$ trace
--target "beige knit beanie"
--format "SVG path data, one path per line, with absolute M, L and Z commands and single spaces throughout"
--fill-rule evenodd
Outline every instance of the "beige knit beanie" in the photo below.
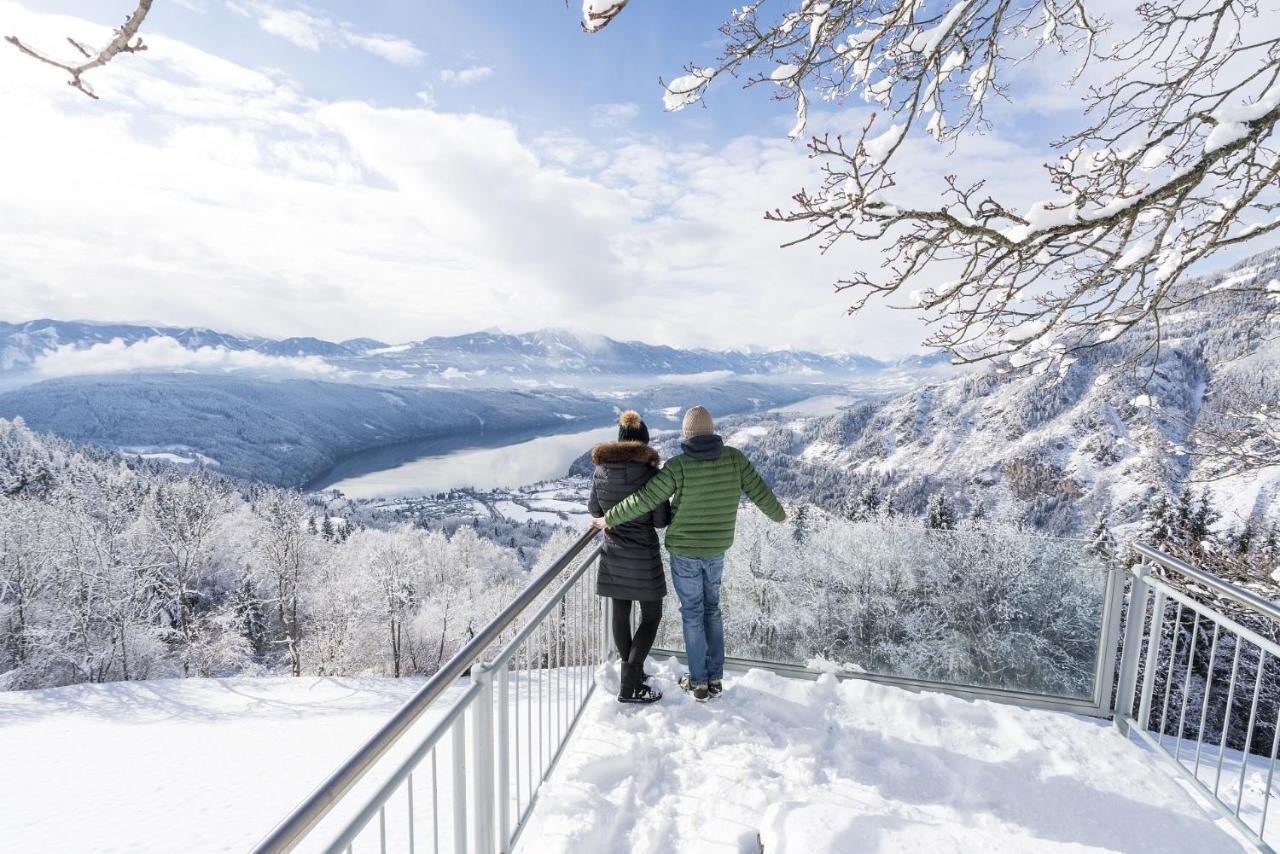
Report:
M 705 407 L 698 405 L 687 410 L 683 419 L 683 437 L 687 439 L 702 435 L 714 434 L 714 426 L 711 414 Z

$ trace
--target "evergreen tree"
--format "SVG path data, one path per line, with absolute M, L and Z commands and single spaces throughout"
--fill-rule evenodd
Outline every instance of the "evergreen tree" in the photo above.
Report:
M 307 526 L 308 533 L 313 535 L 317 534 L 317 528 L 314 514 L 308 517 Z
M 956 522 L 956 516 L 954 508 L 946 498 L 945 493 L 939 492 L 931 497 L 926 513 L 925 523 L 928 528 L 939 530 L 954 530 Z
M 1212 526 L 1220 519 L 1220 514 L 1212 507 L 1211 496 L 1207 487 L 1201 491 L 1196 508 L 1192 517 L 1189 532 L 1190 545 L 1194 548 L 1199 549 L 1201 544 L 1210 537 Z
M 329 541 L 334 541 L 337 539 L 335 535 L 335 529 L 331 519 L 326 513 L 323 519 L 320 530 L 324 538 Z
M 875 516 L 881 508 L 882 500 L 878 484 L 874 481 L 870 481 L 863 489 L 858 499 L 856 510 L 859 519 L 867 519 Z
M 1111 561 L 1117 554 L 1117 543 L 1110 529 L 1109 518 L 1109 512 L 1099 512 L 1096 517 L 1095 523 L 1091 531 L 1089 544 L 1086 548 L 1086 553 L 1103 561 Z
M 986 518 L 987 514 L 985 503 L 982 498 L 977 498 L 972 506 L 969 516 L 970 521 L 975 522 L 980 522 Z
M 1145 543 L 1154 547 L 1166 547 L 1175 540 L 1177 520 L 1177 515 L 1166 494 L 1161 493 L 1148 505 L 1143 517 L 1140 538 Z
M 793 537 L 796 543 L 801 543 L 805 542 L 808 536 L 810 525 L 808 504 L 802 504 L 797 508 L 794 518 L 794 524 Z
M 1245 524 L 1235 536 L 1234 541 L 1234 550 L 1237 555 L 1245 556 L 1251 552 L 1253 541 L 1255 537 L 1255 531 L 1252 520 L 1246 520 Z
M 1177 506 L 1174 512 L 1172 540 L 1181 544 L 1191 546 L 1197 541 L 1194 535 L 1195 513 L 1191 491 L 1189 487 L 1184 486 L 1179 495 Z

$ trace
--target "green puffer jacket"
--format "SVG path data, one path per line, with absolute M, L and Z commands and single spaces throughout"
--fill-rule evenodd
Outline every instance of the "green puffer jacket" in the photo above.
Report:
M 606 526 L 615 527 L 649 512 L 671 498 L 672 520 L 666 532 L 666 547 L 672 554 L 689 557 L 707 557 L 725 553 L 733 543 L 740 496 L 744 493 L 773 521 L 782 522 L 786 517 L 785 511 L 753 466 L 739 450 L 724 445 L 719 435 L 697 436 L 682 443 L 685 453 L 670 459 L 646 485 L 610 509 L 604 517 Z

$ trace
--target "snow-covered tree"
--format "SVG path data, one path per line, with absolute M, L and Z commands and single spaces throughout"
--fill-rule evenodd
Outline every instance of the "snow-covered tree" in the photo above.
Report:
M 1113 560 L 1118 552 L 1117 542 L 1111 530 L 1109 515 L 1105 512 L 1099 512 L 1096 516 L 1094 525 L 1090 532 L 1089 541 L 1086 552 L 1100 560 L 1106 562 Z
M 794 138 L 807 131 L 810 105 L 865 101 L 877 108 L 855 139 L 820 135 L 809 146 L 825 172 L 819 188 L 799 191 L 790 210 L 767 213 L 770 219 L 805 225 L 808 232 L 791 243 L 814 242 L 824 251 L 845 239 L 886 242 L 884 276 L 855 271 L 836 287 L 854 293 L 854 312 L 871 299 L 921 287 L 910 300 L 938 325 L 929 342 L 967 361 L 1007 356 L 1015 365 L 1055 357 L 1120 336 L 1136 325 L 1211 296 L 1178 287 L 1187 268 L 1214 253 L 1257 240 L 1276 229 L 1280 166 L 1274 138 L 1280 113 L 1280 41 L 1273 19 L 1250 0 L 1170 0 L 1143 4 L 1104 41 L 1111 25 L 1083 2 L 896 0 L 747 4 L 728 13 L 721 56 L 665 83 L 664 103 L 672 111 L 700 102 L 713 81 L 730 75 L 795 106 Z M 1046 198 L 1028 208 L 990 194 L 986 175 L 946 177 L 937 206 L 912 204 L 900 186 L 895 166 L 918 133 L 946 144 L 991 126 L 990 101 L 1013 96 L 1007 82 L 1021 67 L 1054 51 L 1078 60 L 1067 82 L 1085 82 L 1080 126 L 1052 142 L 1063 154 L 1048 166 Z M 596 31 L 615 19 L 625 4 L 584 2 L 587 29 Z M 1225 290 L 1265 290 L 1266 284 L 1238 283 Z M 1274 304 L 1260 305 L 1259 327 Z
M 957 519 L 955 510 L 942 491 L 931 496 L 925 517 L 925 523 L 928 528 L 939 530 L 951 530 L 955 528 Z

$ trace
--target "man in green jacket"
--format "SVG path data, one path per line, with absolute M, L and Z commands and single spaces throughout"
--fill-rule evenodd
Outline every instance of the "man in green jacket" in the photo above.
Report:
M 686 412 L 683 422 L 682 454 L 668 460 L 661 470 L 641 489 L 624 499 L 592 524 L 598 528 L 614 527 L 646 514 L 670 498 L 673 518 L 666 532 L 666 545 L 671 557 L 671 571 L 681 611 L 684 640 L 690 673 L 681 679 L 681 687 L 692 692 L 695 700 L 702 701 L 721 694 L 725 652 L 720 597 L 725 552 L 733 543 L 738 506 L 743 492 L 774 522 L 785 521 L 786 512 L 750 462 L 739 450 L 726 446 L 715 432 L 711 415 L 705 407 L 695 406 Z

